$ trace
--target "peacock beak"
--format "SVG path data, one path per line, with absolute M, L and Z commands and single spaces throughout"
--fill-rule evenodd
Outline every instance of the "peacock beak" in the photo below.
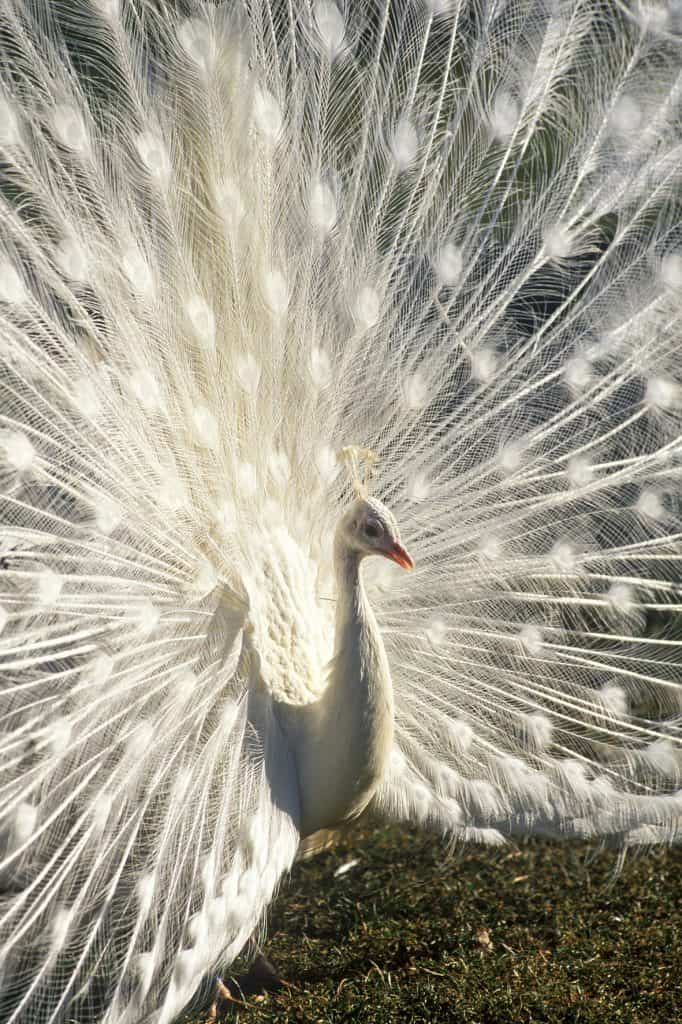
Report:
M 385 551 L 385 556 L 395 562 L 404 569 L 409 570 L 413 570 L 415 566 L 414 561 L 407 551 L 400 543 L 395 541 L 389 549 Z

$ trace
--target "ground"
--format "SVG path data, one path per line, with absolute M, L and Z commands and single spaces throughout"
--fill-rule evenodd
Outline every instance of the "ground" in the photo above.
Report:
M 438 838 L 394 827 L 365 834 L 297 868 L 272 909 L 264 949 L 291 986 L 232 1007 L 225 1019 L 250 1024 L 277 1022 L 388 1024 L 542 1024 L 672 1024 L 682 1018 L 682 848 L 628 857 L 615 878 L 616 854 L 598 853 L 584 844 L 534 842 L 503 848 L 464 847 L 448 858 Z M 359 862 L 341 875 L 334 873 L 354 858 Z

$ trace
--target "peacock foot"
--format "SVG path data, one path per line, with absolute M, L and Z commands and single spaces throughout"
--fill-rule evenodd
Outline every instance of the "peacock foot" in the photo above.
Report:
M 213 1000 L 209 1013 L 209 1022 L 219 1021 L 229 1005 L 239 1005 L 244 1006 L 249 997 L 261 995 L 270 991 L 274 991 L 289 985 L 279 974 L 273 964 L 263 954 L 259 953 L 245 974 L 223 981 L 220 977 L 216 978 Z

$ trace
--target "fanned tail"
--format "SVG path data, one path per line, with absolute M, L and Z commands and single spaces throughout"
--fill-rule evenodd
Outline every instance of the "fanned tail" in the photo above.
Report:
M 0 19 L 2 181 L 0 188 L 0 559 L 0 1016 L 5 1024 L 84 1020 L 171 1022 L 209 971 L 230 963 L 248 940 L 298 848 L 298 794 L 294 767 L 267 695 L 253 687 L 254 654 L 249 645 L 248 543 L 237 529 L 238 515 L 254 520 L 252 479 L 256 471 L 243 444 L 253 437 L 252 362 L 237 358 L 239 333 L 224 340 L 225 324 L 236 316 L 246 335 L 253 326 L 234 304 L 245 301 L 249 246 L 219 205 L 221 139 L 236 148 L 251 106 L 238 99 L 249 46 L 235 18 L 214 23 L 226 65 L 207 88 L 193 59 L 196 25 L 141 4 L 6 4 Z

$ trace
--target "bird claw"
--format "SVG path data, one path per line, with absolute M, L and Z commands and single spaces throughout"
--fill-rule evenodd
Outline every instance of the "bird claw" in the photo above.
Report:
M 227 1008 L 226 1004 L 235 1005 L 245 1009 L 248 1005 L 247 1000 L 249 996 L 259 997 L 267 992 L 290 986 L 278 973 L 270 961 L 263 954 L 258 954 L 246 973 L 236 978 L 231 978 L 225 983 L 220 977 L 216 977 L 213 999 L 209 1012 L 208 1020 L 209 1024 L 220 1021 L 222 1014 Z
M 243 1001 L 233 996 L 230 990 L 224 983 L 221 978 L 217 976 L 213 996 L 213 1001 L 210 1007 L 207 1019 L 207 1024 L 216 1024 L 221 1019 L 225 1003 L 229 1003 L 236 1004 L 243 1007 L 246 1005 Z

